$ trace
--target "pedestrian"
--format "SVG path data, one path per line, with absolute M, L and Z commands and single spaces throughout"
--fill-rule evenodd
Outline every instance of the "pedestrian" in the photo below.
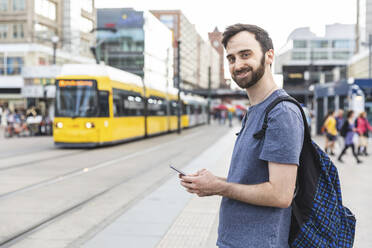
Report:
M 363 162 L 359 159 L 355 149 L 354 141 L 353 140 L 355 133 L 357 130 L 355 127 L 353 119 L 354 119 L 354 111 L 350 110 L 347 114 L 347 119 L 344 124 L 340 131 L 343 134 L 344 138 L 344 147 L 340 154 L 338 158 L 338 161 L 343 162 L 342 157 L 345 153 L 348 148 L 351 148 L 354 156 L 358 164 L 359 163 Z
M 325 127 L 326 138 L 325 151 L 326 153 L 330 152 L 329 154 L 333 156 L 335 155 L 334 150 L 334 146 L 337 139 L 338 132 L 336 126 L 335 111 L 331 109 L 327 115 L 328 116 L 325 121 L 323 126 Z
M 344 123 L 344 111 L 341 109 L 338 110 L 335 120 L 336 118 L 336 128 L 338 133 L 340 133 L 342 127 Z M 337 142 L 340 148 L 342 149 L 344 147 L 343 140 L 344 139 L 338 138 L 337 137 Z
M 201 196 L 219 195 L 223 196 L 220 209 L 217 246 L 221 248 L 251 248 L 288 247 L 289 232 L 291 220 L 291 203 L 294 193 L 298 165 L 304 138 L 304 125 L 300 110 L 295 104 L 288 102 L 280 102 L 269 114 L 265 138 L 261 140 L 254 139 L 252 135 L 261 130 L 263 123 L 266 107 L 279 96 L 287 96 L 286 92 L 278 87 L 274 81 L 271 68 L 274 58 L 274 53 L 272 41 L 267 32 L 258 26 L 245 24 L 235 24 L 227 28 L 223 35 L 222 42 L 225 48 L 232 78 L 238 86 L 246 91 L 251 105 L 242 123 L 242 127 L 237 137 L 227 178 L 217 177 L 207 170 L 202 169 L 192 175 L 180 176 L 182 185 L 191 193 Z
M 232 121 L 233 115 L 231 111 L 228 111 L 228 117 L 229 123 L 229 127 L 232 127 Z
M 368 145 L 369 131 L 372 131 L 372 128 L 368 121 L 366 112 L 362 112 L 356 120 L 356 126 L 359 137 L 358 148 L 358 155 L 363 155 L 368 156 L 368 152 L 367 151 Z
M 224 125 L 225 125 L 226 120 L 227 116 L 227 114 L 226 110 L 221 110 L 221 124 Z

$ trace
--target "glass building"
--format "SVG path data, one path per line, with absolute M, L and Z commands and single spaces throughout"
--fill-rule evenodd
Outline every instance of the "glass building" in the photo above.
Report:
M 173 84 L 173 61 L 172 32 L 154 16 L 150 13 L 146 11 L 137 11 L 130 8 L 118 9 L 97 9 L 97 53 L 98 59 L 106 64 L 128 72 L 133 73 L 143 78 L 144 82 L 147 86 L 162 89 L 167 88 Z
M 138 75 L 142 77 L 144 76 L 144 41 L 145 37 L 143 28 L 144 22 L 143 12 L 139 11 L 138 12 L 131 9 L 98 9 L 97 13 L 98 21 L 98 28 L 116 28 L 116 33 L 110 32 L 112 31 L 101 30 L 97 32 L 97 43 L 101 42 L 101 44 L 98 48 L 98 53 L 99 59 L 105 61 L 106 64 Z

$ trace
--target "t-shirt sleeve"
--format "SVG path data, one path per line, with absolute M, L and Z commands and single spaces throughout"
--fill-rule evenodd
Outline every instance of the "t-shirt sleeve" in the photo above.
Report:
M 304 126 L 302 116 L 300 110 L 295 104 L 287 102 L 281 102 L 269 113 L 268 120 L 268 125 L 265 136 L 263 139 L 263 146 L 259 158 L 266 161 L 287 164 L 294 164 L 299 165 L 299 159 L 303 144 L 304 134 Z

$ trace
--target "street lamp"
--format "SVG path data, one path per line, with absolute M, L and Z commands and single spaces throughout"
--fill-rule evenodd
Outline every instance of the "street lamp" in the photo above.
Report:
M 51 39 L 53 46 L 53 63 L 55 66 L 56 62 L 56 53 L 57 45 L 59 41 L 59 37 L 57 36 L 52 36 Z
M 101 44 L 102 44 L 110 37 L 106 37 L 98 42 L 95 46 L 91 46 L 90 49 L 93 54 L 97 64 L 99 64 L 99 60 L 100 60 L 97 53 L 97 48 L 99 48 Z M 96 31 L 109 31 L 116 34 L 117 30 L 116 28 L 95 28 L 91 30 L 90 33 L 92 33 Z

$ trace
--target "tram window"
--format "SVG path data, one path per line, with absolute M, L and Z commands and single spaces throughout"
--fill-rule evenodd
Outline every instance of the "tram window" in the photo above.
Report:
M 120 97 L 118 97 L 114 96 L 113 103 L 114 117 L 118 117 L 123 116 L 122 113 L 123 112 L 122 107 L 121 101 Z
M 202 113 L 202 107 L 199 105 L 197 108 L 197 113 L 200 114 Z
M 114 106 L 114 116 L 140 116 L 144 114 L 144 102 L 142 97 L 139 93 L 135 92 L 118 89 L 113 89 Z
M 167 111 L 167 107 L 166 102 L 164 98 L 156 97 L 151 97 L 147 99 L 148 107 L 148 115 L 153 116 L 165 116 Z
M 130 95 L 126 95 L 128 96 L 123 96 L 124 108 L 124 114 L 127 116 L 139 116 L 143 115 L 144 107 L 144 103 L 142 97 L 138 96 Z
M 171 115 L 177 115 L 178 113 L 178 106 L 177 101 L 170 101 L 170 111 Z
M 195 109 L 194 105 L 190 105 L 190 112 L 191 116 L 193 113 L 194 115 Z
M 109 117 L 109 92 L 105 91 L 99 91 L 99 116 L 102 117 Z
M 182 115 L 186 115 L 187 113 L 187 103 L 186 105 L 183 101 L 182 104 Z

